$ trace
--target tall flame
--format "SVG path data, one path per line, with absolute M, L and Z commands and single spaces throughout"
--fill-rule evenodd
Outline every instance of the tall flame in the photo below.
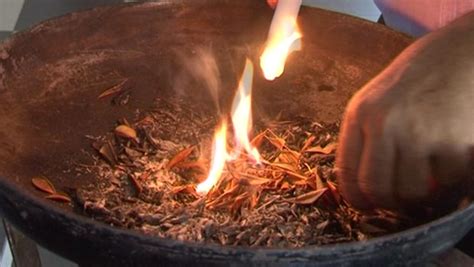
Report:
M 239 155 L 242 150 L 245 150 L 248 154 L 255 162 L 260 163 L 261 157 L 257 149 L 253 147 L 248 137 L 252 127 L 251 96 L 253 76 L 253 66 L 250 60 L 247 59 L 243 74 L 239 82 L 237 92 L 233 100 L 231 117 L 233 126 L 236 146 L 234 149 L 232 158 L 226 150 L 227 141 L 226 143 L 227 126 L 226 121 L 223 122 L 214 135 L 213 148 L 211 167 L 208 176 L 205 181 L 201 183 L 196 187 L 196 191 L 200 194 L 206 194 L 219 180 L 222 174 L 226 161 L 234 159 Z
M 227 124 L 224 120 L 216 131 L 214 136 L 213 145 L 211 168 L 206 180 L 199 184 L 196 188 L 196 192 L 200 194 L 206 194 L 218 181 L 222 174 L 228 156 L 226 148 L 227 142 Z
M 251 130 L 252 126 L 251 97 L 253 74 L 253 66 L 250 60 L 247 58 L 243 74 L 239 83 L 238 89 L 233 101 L 232 108 L 232 120 L 237 147 L 237 151 L 244 149 L 251 157 L 254 160 L 258 163 L 260 163 L 260 155 L 257 149 L 251 145 L 248 136 Z
M 298 28 L 296 20 L 302 0 L 279 0 L 272 21 L 269 32 L 266 46 L 264 51 L 260 58 L 260 65 L 263 71 L 264 77 L 268 80 L 273 80 L 281 75 L 284 70 L 286 59 L 290 53 L 301 49 L 301 39 L 302 35 Z

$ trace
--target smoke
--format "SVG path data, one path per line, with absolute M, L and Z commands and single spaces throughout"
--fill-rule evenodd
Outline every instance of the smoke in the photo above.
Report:
M 174 84 L 174 90 L 178 95 L 186 94 L 186 95 L 198 98 L 203 97 L 203 94 L 207 93 L 211 97 L 216 108 L 220 112 L 221 109 L 219 105 L 219 91 L 221 87 L 221 77 L 218 65 L 214 56 L 210 49 L 202 48 L 197 48 L 187 53 L 180 51 L 176 51 L 180 73 L 176 76 Z M 204 93 L 201 89 L 205 89 Z

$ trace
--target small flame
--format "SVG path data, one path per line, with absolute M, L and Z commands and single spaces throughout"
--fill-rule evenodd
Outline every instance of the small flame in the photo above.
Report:
M 301 49 L 301 39 L 302 35 L 298 28 L 296 20 L 302 0 L 279 0 L 271 24 L 266 47 L 260 58 L 260 65 L 263 71 L 264 77 L 268 80 L 273 80 L 278 77 L 283 73 L 287 57 L 290 53 Z
M 257 149 L 251 145 L 248 136 L 251 130 L 252 124 L 251 97 L 253 74 L 253 66 L 250 60 L 247 59 L 243 74 L 239 83 L 238 89 L 233 101 L 232 110 L 232 120 L 237 148 L 236 152 L 244 149 L 251 157 L 254 160 L 258 163 L 260 163 L 260 155 Z
M 228 156 L 226 148 L 227 142 L 227 124 L 224 120 L 216 131 L 214 136 L 213 145 L 211 168 L 206 180 L 199 184 L 196 188 L 196 192 L 200 194 L 206 194 L 218 181 L 222 174 Z

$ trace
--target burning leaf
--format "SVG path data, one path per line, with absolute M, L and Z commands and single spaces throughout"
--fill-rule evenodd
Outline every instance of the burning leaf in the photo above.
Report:
M 71 202 L 71 198 L 63 193 L 55 193 L 45 196 L 46 199 L 54 200 L 54 201 L 67 203 Z
M 171 169 L 188 157 L 194 150 L 194 148 L 193 146 L 184 149 L 177 153 L 168 163 L 166 167 L 167 169 Z
M 101 93 L 98 97 L 98 99 L 102 99 L 109 96 L 119 93 L 123 90 L 123 87 L 128 80 L 129 79 L 126 79 L 124 80 L 118 84 L 115 85 L 107 89 Z
M 320 189 L 306 193 L 290 199 L 287 199 L 287 201 L 297 204 L 311 204 L 317 201 L 327 190 L 327 188 L 322 188 L 324 189 Z
M 314 153 L 319 153 L 327 155 L 327 154 L 331 154 L 335 152 L 337 146 L 336 143 L 330 143 L 324 147 L 318 146 L 312 147 L 307 149 L 305 152 Z
M 136 131 L 132 128 L 126 125 L 120 125 L 115 128 L 115 134 L 118 136 L 135 140 L 137 140 L 137 135 Z
M 31 179 L 32 183 L 38 190 L 51 194 L 55 194 L 56 192 L 56 190 L 52 183 L 46 178 L 42 177 L 35 177 Z

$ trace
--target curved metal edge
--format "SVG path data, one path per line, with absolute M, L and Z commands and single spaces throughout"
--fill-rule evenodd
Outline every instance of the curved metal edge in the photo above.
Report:
M 459 240 L 470 230 L 474 228 L 474 203 L 466 208 L 426 224 L 401 232 L 369 240 L 365 242 L 355 242 L 317 247 L 308 247 L 296 249 L 275 249 L 269 248 L 253 249 L 242 247 L 228 247 L 209 244 L 202 244 L 150 237 L 135 231 L 119 229 L 64 210 L 36 196 L 31 195 L 6 179 L 0 179 L 0 196 L 2 200 L 0 207 L 0 212 L 8 220 L 14 223 L 24 232 L 36 239 L 36 235 L 28 213 L 20 208 L 25 205 L 39 213 L 49 214 L 50 221 L 43 223 L 61 222 L 61 225 L 71 227 L 72 236 L 88 235 L 93 236 L 100 232 L 102 237 L 114 238 L 122 242 L 130 242 L 130 247 L 135 243 L 153 250 L 159 250 L 168 255 L 170 260 L 187 261 L 186 257 L 190 257 L 191 261 L 196 258 L 216 262 L 225 263 L 230 260 L 274 265 L 275 261 L 285 264 L 296 264 L 300 265 L 318 263 L 322 266 L 339 266 L 351 259 L 355 265 L 366 263 L 387 263 L 388 257 L 397 265 L 397 260 L 415 262 L 426 257 L 436 255 L 455 244 Z M 17 39 L 32 31 L 37 31 L 51 23 L 77 16 L 82 13 L 104 11 L 111 8 L 121 8 L 131 6 L 135 8 L 146 7 L 150 5 L 165 8 L 178 3 L 185 3 L 191 1 L 184 0 L 180 1 L 164 1 L 140 3 L 128 3 L 111 6 L 106 6 L 79 11 L 44 21 L 37 25 L 14 34 L 0 44 L 0 51 L 5 50 Z M 455 231 L 449 240 L 444 240 L 443 244 L 431 251 L 419 252 L 410 249 L 416 243 L 420 245 L 429 243 L 433 241 L 442 242 L 441 236 L 451 230 Z M 63 250 L 60 254 L 74 260 L 78 260 L 77 253 L 68 253 Z M 398 252 L 408 254 L 394 254 L 393 246 L 399 246 Z M 406 38 L 406 35 L 389 29 L 393 32 Z M 49 249 L 50 244 L 40 243 Z M 371 23 L 359 18 L 355 18 L 366 23 Z M 383 25 L 379 27 L 387 30 Z M 189 253 L 184 256 L 183 252 Z M 353 17 L 345 14 L 343 16 Z M 177 252 L 181 254 L 172 255 Z
M 355 242 L 323 246 L 317 246 L 294 249 L 277 249 L 267 248 L 253 249 L 242 247 L 230 247 L 211 244 L 203 244 L 151 237 L 135 231 L 115 228 L 74 213 L 68 213 L 56 206 L 44 205 L 44 200 L 20 193 L 16 185 L 9 182 L 0 187 L 1 199 L 0 211 L 5 218 L 13 223 L 27 234 L 38 240 L 37 231 L 34 230 L 37 223 L 31 216 L 38 214 L 48 214 L 49 221 L 42 224 L 49 225 L 57 223 L 71 231 L 71 238 L 78 238 L 86 240 L 99 234 L 106 240 L 129 243 L 131 248 L 138 246 L 147 247 L 151 251 L 161 251 L 160 256 L 168 255 L 169 260 L 186 261 L 186 257 L 224 263 L 230 260 L 242 262 L 265 263 L 308 264 L 313 261 L 322 264 L 338 265 L 351 260 L 356 263 L 371 262 L 387 263 L 388 258 L 392 262 L 418 261 L 427 257 L 436 255 L 451 247 L 465 235 L 474 225 L 474 203 L 464 209 L 426 224 L 401 232 L 369 240 L 365 242 Z M 431 244 L 436 241 L 440 245 L 428 251 L 412 251 L 418 246 L 426 247 Z M 63 251 L 59 253 L 73 260 L 78 260 L 77 255 L 72 255 Z M 21 207 L 27 207 L 36 214 L 31 214 Z M 40 243 L 48 248 L 50 244 Z M 118 245 L 111 243 L 111 247 Z M 59 238 L 64 240 L 65 236 Z

